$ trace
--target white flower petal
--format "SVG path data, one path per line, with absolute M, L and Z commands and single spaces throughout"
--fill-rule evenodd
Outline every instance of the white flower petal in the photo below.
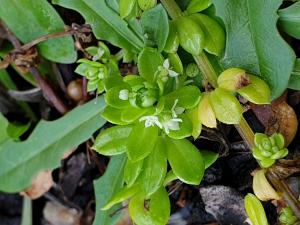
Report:
M 158 117 L 156 116 L 144 116 L 139 119 L 140 122 L 145 121 L 145 127 L 156 126 L 157 126 L 161 129 L 162 129 L 162 125 L 159 121 Z
M 126 89 L 124 89 L 120 91 L 119 94 L 119 99 L 124 100 L 128 100 L 129 96 L 129 91 Z
M 167 69 L 171 68 L 170 67 L 170 64 L 169 59 L 165 59 L 163 63 L 163 67 Z
M 176 77 L 180 74 L 174 71 L 169 69 L 168 72 L 170 77 Z
M 176 107 L 174 110 L 174 112 L 178 115 L 182 114 L 185 110 L 185 108 L 181 107 Z

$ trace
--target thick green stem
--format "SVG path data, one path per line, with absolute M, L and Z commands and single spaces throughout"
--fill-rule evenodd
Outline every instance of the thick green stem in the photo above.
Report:
M 173 20 L 183 15 L 183 14 L 180 8 L 174 0 L 161 0 L 161 4 L 162 3 L 164 7 L 167 11 L 169 15 Z
M 203 52 L 198 56 L 194 56 L 194 59 L 198 66 L 205 78 L 212 86 L 212 87 L 216 88 L 218 86 L 217 83 L 217 74 L 213 67 L 212 66 L 208 58 L 207 57 L 205 52 Z
M 293 194 L 291 190 L 284 180 L 281 180 L 275 176 L 266 174 L 269 180 L 273 185 L 278 192 L 282 194 L 282 196 L 285 201 L 293 210 L 296 216 L 300 219 L 300 204 Z M 204 52 L 198 56 L 194 56 L 194 59 L 200 69 L 204 75 L 206 79 L 213 87 L 217 88 L 217 74 L 214 69 L 212 65 Z M 248 146 L 250 150 L 254 147 L 254 134 L 252 130 L 247 122 L 243 116 L 241 122 L 235 126 L 241 136 L 245 142 Z M 174 0 L 161 0 L 161 2 L 165 8 L 172 19 L 176 19 L 184 14 L 182 12 Z

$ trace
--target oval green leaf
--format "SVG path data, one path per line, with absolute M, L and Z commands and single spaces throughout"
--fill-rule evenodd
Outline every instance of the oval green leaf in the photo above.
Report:
M 204 174 L 205 167 L 205 163 L 201 154 L 197 148 L 186 139 L 177 140 L 165 137 L 165 139 L 168 155 L 168 160 L 171 166 L 174 173 L 179 179 L 188 184 L 199 185 L 202 178 Z
M 155 147 L 157 138 L 158 138 L 158 127 L 155 126 L 145 127 L 144 123 L 139 122 L 134 126 L 132 131 L 128 138 L 127 147 L 127 152 L 129 159 L 133 162 L 135 162 L 143 159 L 149 155 Z
M 126 152 L 126 146 L 127 140 L 132 130 L 132 126 L 117 126 L 106 129 L 98 135 L 92 147 L 92 149 L 103 155 L 107 155 L 108 156 L 120 154 Z
M 237 99 L 228 91 L 225 90 L 221 88 L 217 88 L 212 92 L 211 92 L 209 96 L 209 100 L 214 112 L 216 117 L 219 121 L 224 123 L 227 124 L 238 124 L 240 121 L 242 117 L 242 113 L 243 111 L 241 106 Z
M 152 48 L 144 48 L 142 52 L 139 54 L 138 59 L 138 69 L 141 77 L 145 78 L 148 82 L 154 82 L 156 77 L 155 78 L 155 74 L 158 69 L 158 67 L 163 65 L 163 58 L 161 54 L 156 50 Z
M 140 160 L 136 162 L 131 162 L 128 158 L 127 160 L 124 169 L 124 177 L 125 183 L 126 183 L 128 187 L 132 186 L 141 172 L 142 170 L 144 160 Z
M 263 207 L 262 204 L 255 195 L 248 193 L 245 198 L 245 207 L 247 214 L 251 221 L 253 225 L 268 225 L 268 223 L 266 215 Z

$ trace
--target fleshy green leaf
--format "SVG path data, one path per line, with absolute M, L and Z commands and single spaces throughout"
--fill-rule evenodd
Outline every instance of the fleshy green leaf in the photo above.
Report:
M 120 154 L 126 152 L 127 148 L 126 147 L 127 140 L 132 130 L 132 126 L 116 126 L 106 129 L 98 135 L 92 147 L 92 149 L 98 152 L 103 155 L 107 155 L 107 156 Z
M 176 53 L 178 49 L 179 45 L 179 39 L 176 27 L 175 28 L 175 23 L 173 21 L 169 21 L 169 33 L 164 49 L 165 52 L 170 53 Z
M 166 145 L 168 153 L 168 160 L 171 166 L 174 173 L 181 180 L 186 183 L 191 184 L 198 185 L 203 177 L 205 168 L 205 163 L 201 154 L 197 148 L 186 139 L 177 140 L 175 139 L 165 138 Z
M 151 47 L 156 47 L 156 45 L 160 53 L 163 49 L 166 43 L 168 36 L 169 33 L 168 16 L 165 10 L 162 6 L 161 4 L 160 4 L 155 7 L 151 9 L 146 11 L 142 16 L 140 20 L 143 30 L 145 38 L 146 44 L 147 45 Z
M 105 99 L 106 103 L 112 107 L 120 109 L 128 108 L 130 105 L 129 101 L 128 100 L 124 100 L 120 99 L 120 95 L 119 97 L 120 91 L 125 90 L 129 91 L 130 89 L 129 85 L 127 88 L 124 84 L 124 86 L 119 86 L 113 87 L 107 91 L 105 95 Z
M 183 17 L 180 17 L 175 21 L 179 39 L 180 44 L 183 48 L 185 50 L 189 53 L 193 55 L 199 55 L 202 51 L 205 46 L 205 35 L 203 31 L 200 26 L 194 21 L 190 18 L 186 16 L 181 16 Z
M 177 107 L 182 107 L 186 109 L 194 108 L 198 103 L 201 97 L 201 93 L 199 89 L 195 86 L 185 86 L 181 88 L 166 95 L 163 99 L 164 103 L 164 107 L 168 110 L 171 109 L 174 104 L 176 99 L 178 99 Z
M 128 159 L 127 159 L 124 170 L 124 177 L 125 183 L 126 183 L 128 187 L 132 186 L 141 172 L 142 170 L 144 160 L 140 160 L 136 162 L 132 162 Z
M 245 207 L 247 214 L 251 221 L 253 225 L 268 225 L 268 223 L 266 215 L 263 207 L 262 204 L 255 195 L 248 193 L 245 198 Z
M 136 3 L 136 0 L 120 0 L 119 5 L 120 9 L 118 10 L 120 10 L 120 14 L 121 18 L 125 18 L 125 17 L 129 16 L 134 7 Z
M 272 94 L 272 99 L 280 96 L 287 87 L 290 75 L 294 66 L 295 55 L 293 51 L 285 41 L 280 36 L 277 30 L 276 25 L 278 17 L 276 13 L 279 7 L 282 3 L 282 0 L 268 0 L 264 1 L 258 0 L 212 0 L 217 11 L 217 15 L 221 17 L 226 27 L 227 39 L 225 54 L 222 62 L 225 68 L 238 67 L 246 70 L 246 71 L 259 76 L 269 84 Z
M 191 14 L 203 11 L 204 10 L 209 7 L 212 3 L 211 0 L 192 0 L 189 4 L 187 8 L 187 12 Z
M 132 31 L 128 28 L 128 24 L 123 20 L 119 16 L 119 14 L 109 7 L 104 0 L 99 1 L 91 0 L 53 0 L 52 2 L 61 6 L 72 9 L 80 13 L 85 18 L 86 22 L 91 25 L 94 33 L 97 39 L 105 40 L 119 47 L 127 49 L 128 51 L 132 51 L 136 52 L 143 47 L 143 43 L 141 39 Z
M 300 2 L 295 2 L 295 3 L 288 7 L 284 9 L 279 10 L 278 12 L 279 16 L 279 19 L 278 23 L 280 28 L 288 34 L 298 39 L 300 39 L 300 20 L 299 16 L 300 10 Z
M 192 123 L 193 128 L 192 133 L 192 137 L 193 135 L 194 140 L 197 139 L 200 134 L 202 129 L 202 125 L 198 112 L 198 107 L 195 108 L 187 111 L 187 113 L 186 113 L 188 117 Z
M 1 0 L 0 3 L 1 6 L 0 11 L 0 17 L 17 37 L 24 43 L 30 42 L 43 35 L 49 34 L 51 33 L 64 31 L 64 23 L 63 21 L 53 7 L 45 0 L 36 1 L 34 0 L 13 1 L 9 0 Z M 39 53 L 44 57 L 49 60 L 61 63 L 72 63 L 76 61 L 77 55 L 75 51 L 74 42 L 71 37 L 64 37 L 51 40 L 48 40 L 38 45 Z
M 192 19 L 199 24 L 205 35 L 205 45 L 204 49 L 208 52 L 215 55 L 220 56 L 223 51 L 225 47 L 225 33 L 223 29 L 218 23 L 218 22 L 208 16 L 203 14 L 198 13 L 190 16 L 191 20 Z
M 167 160 L 164 141 L 162 137 L 159 137 L 153 150 L 149 155 L 148 157 L 144 159 L 144 163 L 142 171 L 138 180 L 141 185 L 143 190 L 147 196 L 149 196 L 155 192 L 162 186 L 167 170 Z
M 133 128 L 132 132 L 131 133 L 128 138 L 127 147 L 127 152 L 129 159 L 133 162 L 137 162 L 135 161 L 141 160 L 148 156 L 154 148 L 155 146 L 158 135 L 158 127 L 155 126 L 145 127 L 144 123 L 137 123 Z
M 120 217 L 120 213 L 114 214 L 114 216 L 110 215 L 115 212 L 121 206 L 117 205 L 113 207 L 107 211 L 102 211 L 101 208 L 111 199 L 113 195 L 120 191 L 123 185 L 123 170 L 126 159 L 126 155 L 120 155 L 112 157 L 106 169 L 105 174 L 98 179 L 94 181 L 94 185 L 96 200 L 96 213 L 93 225 L 113 225 L 117 223 Z
M 149 210 L 145 210 L 145 200 L 146 200 L 142 193 L 132 198 L 129 204 L 129 212 L 135 224 L 140 225 L 166 225 L 169 219 L 170 213 L 170 202 L 167 191 L 162 187 L 154 193 L 150 198 L 149 206 Z
M 122 120 L 122 115 L 124 111 L 124 110 L 117 109 L 109 106 L 106 106 L 102 114 L 102 117 L 108 121 L 114 124 L 121 125 L 126 125 L 129 123 Z
M 130 198 L 136 194 L 140 191 L 140 189 L 138 185 L 136 185 L 129 187 L 125 187 L 118 192 L 119 193 L 114 194 L 112 198 L 109 201 L 109 202 L 104 205 L 101 209 L 103 210 L 107 210 L 109 209 L 116 204 L 120 203 Z
M 205 150 L 201 150 L 201 154 L 204 160 L 205 164 L 205 169 L 209 168 L 218 158 L 219 156 L 219 154 L 211 151 Z
M 155 78 L 155 74 L 158 69 L 158 67 L 163 65 L 163 58 L 161 54 L 156 50 L 151 48 L 144 48 L 142 52 L 139 54 L 138 59 L 138 69 L 141 77 L 145 78 L 148 82 L 154 82 Z
M 179 122 L 179 130 L 170 130 L 168 134 L 168 136 L 174 139 L 182 139 L 191 136 L 193 131 L 193 125 L 191 121 L 188 117 L 187 115 L 183 114 L 181 116 L 180 114 L 178 118 L 182 119 L 182 122 Z
M 257 104 L 269 104 L 271 99 L 270 94 L 270 90 L 267 84 L 261 79 L 255 76 L 251 75 L 248 74 L 251 83 L 248 85 L 244 87 L 237 90 L 238 93 L 246 99 L 251 102 Z
M 90 138 L 93 133 L 102 126 L 103 126 L 106 121 L 99 116 L 104 107 L 105 103 L 103 97 L 99 97 L 98 100 L 92 100 L 84 105 L 78 107 L 59 119 L 51 122 L 41 121 L 34 130 L 27 140 L 23 142 L 8 141 L 0 145 L 0 190 L 7 192 L 18 192 L 30 186 L 33 178 L 41 171 L 57 168 L 60 164 L 60 160 L 63 154 L 64 153 L 77 146 Z M 26 176 L 24 176 L 24 171 L 26 171 Z
M 236 98 L 229 92 L 221 88 L 216 88 L 209 96 L 209 100 L 214 112 L 216 117 L 219 121 L 224 123 L 227 124 L 237 124 L 240 122 L 242 115 L 242 108 L 240 104 Z

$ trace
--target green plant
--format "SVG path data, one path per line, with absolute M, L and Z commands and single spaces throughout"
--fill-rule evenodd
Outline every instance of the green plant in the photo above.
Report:
M 288 149 L 284 147 L 284 137 L 280 134 L 274 134 L 270 137 L 264 134 L 260 133 L 256 133 L 254 141 L 255 141 L 255 146 L 253 149 L 253 155 L 256 159 L 260 161 L 261 165 L 265 168 L 269 167 L 273 165 L 277 159 L 284 158 L 288 153 Z
M 53 0 L 52 3 L 78 11 L 91 26 L 94 34 L 99 41 L 98 46 L 91 46 L 82 50 L 86 57 L 78 60 L 78 65 L 75 72 L 87 79 L 87 92 L 104 93 L 105 106 L 101 96 L 95 104 L 91 102 L 71 112 L 58 121 L 39 124 L 27 141 L 17 142 L 19 137 L 29 126 L 12 126 L 4 117 L 0 117 L 1 122 L 5 125 L 0 128 L 0 177 L 3 181 L 0 185 L 0 189 L 9 192 L 20 191 L 30 186 L 32 178 L 41 170 L 56 168 L 62 153 L 86 140 L 107 121 L 117 126 L 101 130 L 92 147 L 96 151 L 103 155 L 112 157 L 105 175 L 95 182 L 97 209 L 95 224 L 114 224 L 117 220 L 108 216 L 120 207 L 121 202 L 129 200 L 129 213 L 137 225 L 166 225 L 170 214 L 170 203 L 167 190 L 168 184 L 176 179 L 191 185 L 199 185 L 206 169 L 217 159 L 218 154 L 203 149 L 199 150 L 191 143 L 191 138 L 198 139 L 203 125 L 210 128 L 217 128 L 218 122 L 235 125 L 247 144 L 253 149 L 253 154 L 263 167 L 270 167 L 277 159 L 285 157 L 287 153 L 282 135 L 276 134 L 270 137 L 263 134 L 254 135 L 243 116 L 243 108 L 237 97 L 255 104 L 268 104 L 273 99 L 281 95 L 288 85 L 296 87 L 292 80 L 298 80 L 299 59 L 294 68 L 295 54 L 279 35 L 275 25 L 277 20 L 276 12 L 282 1 L 236 0 L 203 0 L 181 1 L 182 11 L 173 0 L 150 1 L 136 0 L 105 1 L 85 0 Z M 34 41 L 24 46 L 11 40 L 17 50 L 28 51 L 38 43 L 38 54 L 50 60 L 61 63 L 70 63 L 75 61 L 76 56 L 72 39 L 64 36 L 72 34 L 78 42 L 77 29 L 63 30 L 63 22 L 48 1 L 41 0 L 38 5 L 42 10 L 32 13 L 33 0 L 23 0 L 17 8 L 13 1 L 0 0 L 3 6 L 0 10 L 0 17 L 20 40 L 24 42 Z M 252 222 L 257 225 L 268 224 L 262 205 L 252 194 L 245 197 L 245 206 Z M 300 4 L 295 3 L 292 7 L 280 11 L 280 26 L 288 33 L 297 38 L 298 34 L 291 19 Z M 44 95 L 52 97 L 53 92 L 37 74 L 36 60 L 26 62 L 25 70 L 31 72 L 30 79 L 33 84 L 42 87 Z M 124 63 L 130 62 L 137 65 L 138 73 L 124 75 L 118 70 L 122 59 Z M 281 180 L 275 186 L 284 193 L 283 199 L 290 200 L 294 198 Z M 24 18 L 29 17 L 33 20 L 24 26 L 14 19 L 17 12 Z M 0 62 L 6 65 L 17 63 L 10 58 L 11 52 L 1 54 L 4 60 Z M 0 82 L 7 86 L 13 85 L 5 72 L 1 71 Z M 69 110 L 55 98 L 54 103 L 59 112 L 65 113 Z M 42 134 L 46 129 L 49 133 L 47 144 L 41 144 Z M 57 35 L 58 41 L 50 40 L 49 32 L 62 31 Z M 52 160 L 42 165 L 38 160 L 50 155 Z M 288 201 L 298 218 L 297 204 L 292 201 Z M 20 177 L 23 167 L 29 172 L 28 177 Z M 25 146 L 30 153 L 26 158 L 21 151 Z M 46 42 L 33 42 L 43 34 Z M 49 18 L 53 19 L 58 27 L 52 27 Z M 112 54 L 114 47 L 120 48 L 119 52 Z M 22 64 L 16 65 L 16 69 L 25 68 Z M 97 117 L 101 111 L 103 119 Z M 34 32 L 27 32 L 29 26 Z M 269 44 L 267 52 L 265 43 Z M 292 72 L 292 79 L 288 81 Z

